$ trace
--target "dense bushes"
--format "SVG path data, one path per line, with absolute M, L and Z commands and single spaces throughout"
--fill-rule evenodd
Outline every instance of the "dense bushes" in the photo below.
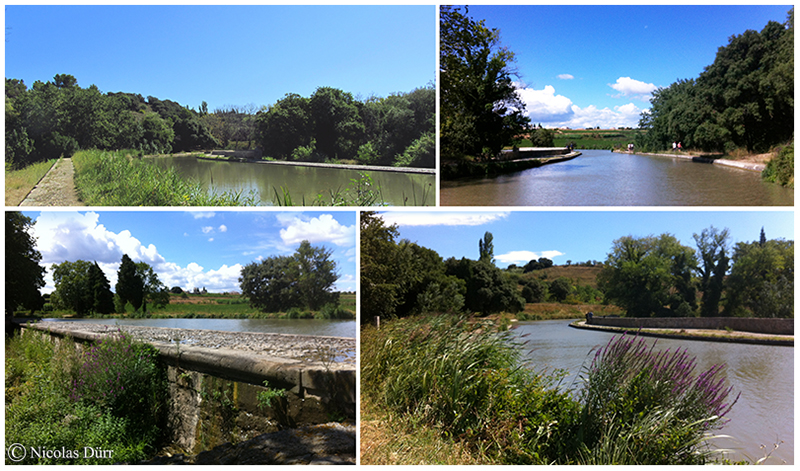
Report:
M 372 97 L 363 101 L 356 100 L 351 94 L 332 87 L 319 87 L 311 97 L 306 98 L 296 94 L 289 94 L 256 116 L 257 139 L 266 156 L 279 159 L 310 161 L 343 160 L 354 160 L 361 164 L 369 165 L 421 167 L 433 168 L 435 164 L 435 90 L 431 87 L 418 88 L 408 93 L 397 93 L 385 98 Z
M 121 333 L 82 351 L 76 350 L 74 341 L 64 339 L 57 343 L 50 340 L 50 335 L 30 331 L 6 340 L 6 443 L 62 451 L 62 458 L 38 458 L 30 453 L 20 462 L 27 464 L 108 464 L 141 460 L 155 452 L 161 433 L 164 415 L 165 379 L 164 371 L 157 365 L 154 348 L 138 343 Z M 106 459 L 86 455 L 85 447 L 113 451 Z M 75 450 L 74 457 L 68 458 L 62 450 Z
M 732 405 L 719 365 L 696 376 L 693 371 L 695 362 L 684 352 L 657 352 L 640 340 L 616 336 L 604 347 L 599 349 L 592 364 L 584 371 L 585 385 L 578 391 L 560 391 L 555 385 L 558 378 L 540 374 L 523 367 L 519 346 L 511 332 L 499 330 L 491 322 L 449 315 L 399 319 L 383 324 L 379 331 L 369 325 L 361 330 L 361 391 L 366 400 L 393 413 L 414 416 L 417 422 L 463 442 L 496 462 L 511 464 L 694 464 L 707 462 L 711 458 L 703 442 L 704 432 L 719 427 Z
M 781 148 L 777 155 L 770 160 L 762 173 L 762 177 L 766 180 L 772 182 L 788 187 L 793 188 L 794 174 L 794 169 L 793 142 L 785 147 Z

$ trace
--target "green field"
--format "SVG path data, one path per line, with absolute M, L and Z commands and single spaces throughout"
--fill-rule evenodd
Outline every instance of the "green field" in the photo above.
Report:
M 311 318 L 319 317 L 319 313 L 297 309 L 292 309 L 287 312 L 265 313 L 251 307 L 247 299 L 241 295 L 224 293 L 192 294 L 170 294 L 170 302 L 163 308 L 149 310 L 147 317 L 156 318 L 290 318 L 294 317 Z M 354 292 L 341 292 L 339 300 L 340 306 L 351 313 L 355 317 L 356 296 Z M 64 311 L 55 311 L 41 314 L 45 317 L 71 317 L 73 313 Z M 129 304 L 127 314 L 114 314 L 100 317 L 108 318 L 121 317 L 132 317 L 133 313 Z
M 559 130 L 554 130 L 554 147 L 564 147 L 570 143 L 574 143 L 576 148 L 581 149 L 600 149 L 609 150 L 615 148 L 626 148 L 629 143 L 633 143 L 636 135 L 644 131 L 631 129 L 607 130 Z M 531 141 L 524 138 L 518 146 L 521 147 L 532 147 Z

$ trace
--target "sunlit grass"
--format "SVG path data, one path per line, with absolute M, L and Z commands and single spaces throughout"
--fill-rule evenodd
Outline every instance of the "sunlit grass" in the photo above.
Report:
M 55 164 L 58 160 L 54 159 L 49 161 L 38 162 L 19 170 L 5 171 L 5 206 L 19 206 L 21 203 L 34 187 Z

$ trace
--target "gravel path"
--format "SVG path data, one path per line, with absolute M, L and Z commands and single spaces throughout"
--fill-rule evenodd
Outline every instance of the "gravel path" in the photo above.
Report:
M 74 183 L 74 173 L 73 164 L 70 158 L 62 158 L 48 171 L 39 183 L 35 186 L 24 200 L 20 204 L 20 206 L 83 206 L 84 204 L 79 201 Z
M 355 339 L 350 338 L 245 332 L 234 332 L 136 326 L 97 324 L 81 322 L 61 322 L 43 321 L 37 323 L 41 328 L 54 330 L 61 329 L 97 333 L 111 333 L 121 330 L 142 341 L 185 346 L 191 346 L 217 349 L 222 348 L 247 351 L 261 355 L 308 361 L 319 361 L 334 358 L 338 365 L 355 365 Z

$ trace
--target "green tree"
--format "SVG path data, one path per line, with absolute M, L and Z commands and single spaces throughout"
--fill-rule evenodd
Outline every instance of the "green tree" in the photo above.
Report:
M 457 260 L 452 257 L 445 261 L 446 274 L 457 277 L 465 282 L 466 288 L 464 307 L 469 311 L 481 313 L 485 315 L 501 312 L 508 312 L 515 313 L 520 311 L 524 308 L 525 300 L 518 292 L 515 283 L 500 269 L 488 263 L 481 261 L 475 261 L 464 258 Z
M 500 45 L 499 32 L 484 26 L 484 20 L 476 21 L 468 17 L 468 7 L 462 15 L 459 8 L 443 5 L 440 12 L 440 104 L 441 110 L 440 143 L 442 159 L 457 160 L 468 156 L 495 155 L 505 146 L 511 144 L 523 131 L 530 121 L 525 115 L 525 106 L 517 94 L 513 79 L 514 53 Z
M 120 266 L 118 272 L 118 280 L 115 287 L 115 291 L 123 308 L 129 301 L 136 312 L 141 308 L 144 301 L 144 280 L 137 270 L 137 266 L 127 254 L 123 254 Z
M 57 295 L 53 298 L 58 300 L 60 308 L 73 310 L 79 317 L 91 313 L 94 307 L 94 287 L 91 273 L 94 263 L 82 260 L 78 260 L 74 262 L 66 261 L 52 266 L 54 283 Z
M 299 268 L 297 287 L 300 293 L 300 299 L 304 306 L 311 310 L 317 310 L 330 303 L 336 303 L 338 299 L 338 293 L 332 291 L 333 286 L 338 278 L 335 261 L 331 259 L 332 250 L 313 246 L 306 240 L 303 240 L 297 250 L 295 256 Z
M 759 242 L 740 242 L 736 244 L 732 258 L 732 266 L 731 271 L 725 282 L 726 300 L 724 311 L 726 315 L 751 315 L 757 317 L 793 317 L 794 300 L 794 241 L 778 240 L 768 240 L 763 245 Z
M 494 265 L 495 262 L 493 252 L 494 252 L 493 245 L 493 235 L 487 231 L 484 235 L 483 239 L 479 240 L 479 261 Z
M 266 258 L 259 263 L 252 263 L 243 267 L 239 281 L 243 294 L 249 298 L 251 306 L 266 312 L 284 311 L 293 307 L 302 307 L 307 309 L 316 310 L 330 303 L 335 303 L 338 297 L 331 289 L 338 277 L 335 262 L 330 260 L 331 250 L 312 246 L 308 241 L 303 241 L 293 256 L 274 256 Z
M 573 291 L 573 286 L 569 279 L 563 277 L 559 277 L 551 282 L 549 287 L 549 291 L 552 297 L 558 302 L 564 302 L 567 298 Z
M 142 280 L 142 287 L 143 291 L 142 300 L 142 314 L 146 313 L 147 301 L 151 302 L 156 308 L 162 308 L 169 303 L 169 289 L 159 279 L 157 275 L 151 266 L 144 262 L 139 262 L 135 264 L 136 268 L 136 276 Z
M 18 212 L 8 211 L 5 215 L 5 308 L 6 314 L 13 315 L 16 309 L 20 307 L 30 310 L 40 309 L 43 305 L 43 300 L 39 290 L 44 286 L 44 274 L 45 270 L 40 264 L 42 256 L 36 248 L 36 241 L 30 234 L 32 223 L 31 219 Z
M 351 94 L 332 87 L 319 87 L 311 97 L 309 104 L 313 129 L 313 135 L 316 140 L 316 149 L 323 156 L 333 159 L 353 158 L 356 154 L 365 129 L 361 120 L 358 107 Z
M 697 268 L 693 249 L 681 245 L 672 235 L 663 234 L 658 237 L 651 236 L 642 238 L 628 236 L 615 240 L 602 270 L 598 275 L 597 283 L 607 299 L 626 309 L 628 317 L 640 317 L 674 315 L 679 311 L 694 310 L 696 292 L 692 284 L 691 273 Z
M 700 281 L 700 290 L 703 292 L 700 313 L 704 317 L 713 317 L 719 315 L 719 305 L 723 290 L 723 283 L 729 267 L 728 247 L 729 233 L 728 229 L 718 230 L 712 226 L 693 236 L 698 249 L 698 255 L 702 263 L 697 267 L 701 276 Z
M 284 98 L 256 116 L 259 143 L 262 147 L 264 155 L 279 159 L 288 159 L 296 148 L 308 146 L 312 141 L 311 117 L 309 99 L 296 94 L 287 94 Z
M 114 297 L 110 287 L 110 283 L 102 270 L 96 262 L 89 267 L 88 280 L 88 288 L 91 292 L 90 296 L 91 302 L 91 311 L 100 314 L 109 314 L 113 313 L 115 308 L 114 303 Z
M 408 268 L 396 254 L 397 248 L 395 241 L 399 234 L 396 225 L 386 225 L 384 221 L 377 213 L 370 211 L 360 212 L 360 284 L 361 316 L 362 322 L 369 322 L 374 317 L 391 318 L 396 317 L 397 309 L 402 301 L 402 291 L 401 287 L 408 272 Z

